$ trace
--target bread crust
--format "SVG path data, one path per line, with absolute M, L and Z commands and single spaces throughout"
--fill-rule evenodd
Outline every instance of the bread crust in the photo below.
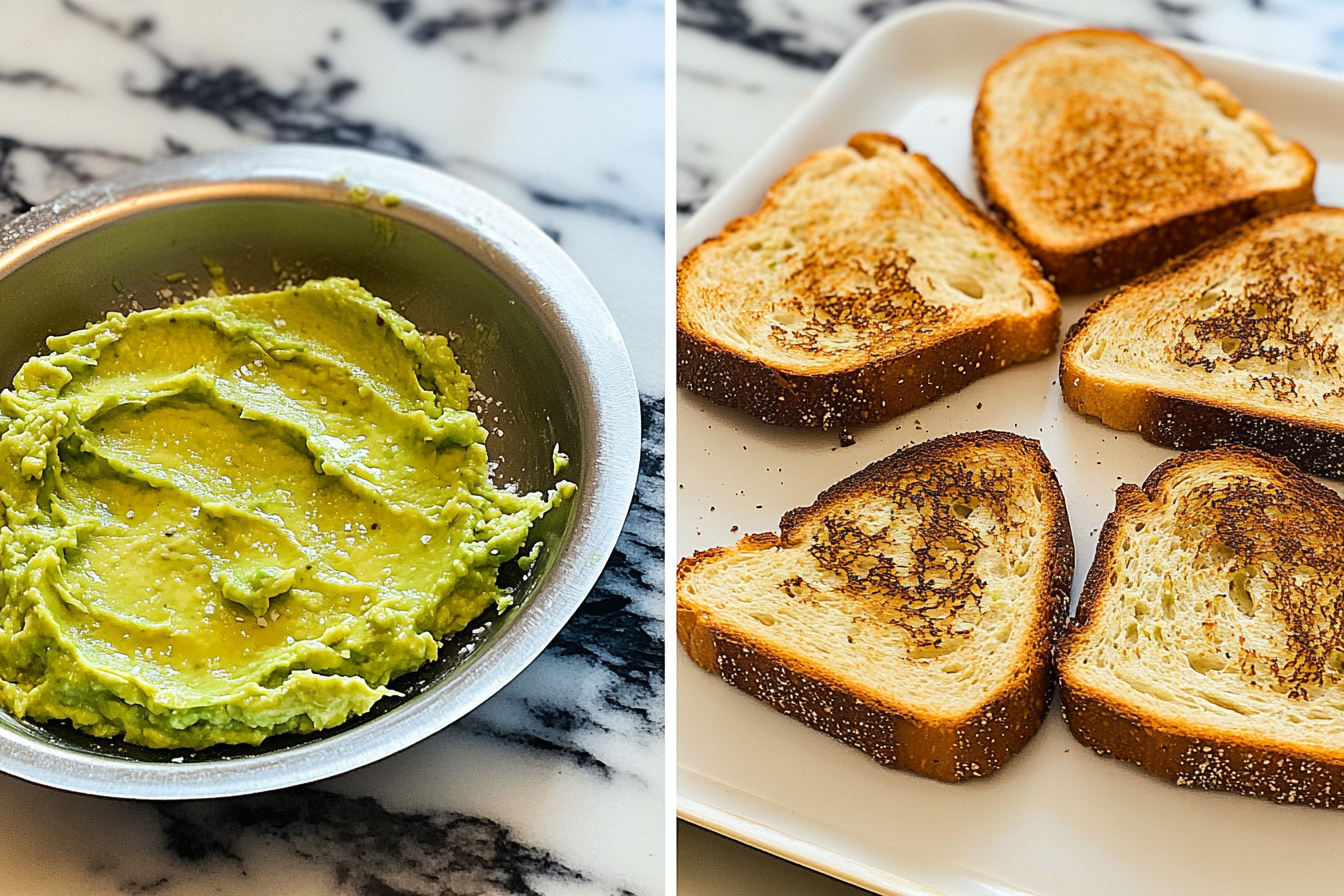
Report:
M 1036 46 L 1069 36 L 1093 36 L 1134 41 L 1151 49 L 1189 72 L 1198 82 L 1207 83 L 1202 73 L 1181 56 L 1131 31 L 1103 29 L 1079 29 L 1045 35 L 1020 45 L 996 62 L 985 74 L 972 121 L 972 156 L 978 184 L 991 215 L 1020 240 L 1040 263 L 1045 273 L 1061 294 L 1080 294 L 1111 288 L 1157 267 L 1166 260 L 1186 253 L 1215 236 L 1264 213 L 1314 201 L 1315 158 L 1301 144 L 1285 141 L 1287 150 L 1301 155 L 1309 170 L 1302 182 L 1283 189 L 1263 191 L 1251 196 L 1235 197 L 1190 214 L 1148 221 L 1135 231 L 1107 238 L 1076 241 L 1072 244 L 1058 242 L 1031 229 L 1009 212 L 1011 191 L 994 176 L 988 145 L 990 124 L 994 113 L 985 98 L 994 75 Z
M 1060 328 L 1059 308 L 1034 326 L 1008 319 L 957 333 L 923 350 L 874 361 L 862 367 L 819 374 L 785 372 L 678 327 L 677 338 L 677 380 L 682 386 L 723 406 L 741 410 L 771 424 L 833 428 L 879 422 L 926 404 L 941 395 L 957 391 L 987 375 L 1016 363 L 1042 358 L 1054 351 Z
M 824 491 L 812 505 L 787 512 L 781 520 L 781 537 L 769 533 L 746 536 L 732 547 L 716 547 L 681 559 L 678 564 L 677 637 L 693 661 L 738 688 L 815 729 L 867 752 L 881 764 L 949 782 L 987 775 L 998 768 L 1025 745 L 1038 728 L 1047 711 L 1054 678 L 1053 645 L 1066 620 L 1073 573 L 1073 542 L 1062 491 L 1038 443 L 1009 433 L 985 432 L 949 436 L 903 449 Z M 874 483 L 888 480 L 909 464 L 947 452 L 976 451 L 988 445 L 1017 446 L 1029 457 L 1030 472 L 1049 510 L 1044 594 L 1039 594 L 1027 637 L 1028 654 L 1018 663 L 1008 683 L 972 711 L 931 718 L 878 694 L 858 693 L 809 657 L 782 653 L 731 630 L 688 603 L 681 588 L 698 566 L 740 551 L 758 551 L 801 543 L 803 530 L 810 519 Z
M 1324 808 L 1344 808 L 1344 764 L 1244 743 L 1231 743 L 1156 727 L 1154 722 L 1133 714 L 1096 695 L 1061 686 L 1064 716 L 1075 738 L 1101 755 L 1108 755 L 1134 765 L 1155 776 L 1178 785 L 1239 793 L 1286 803 L 1298 803 Z
M 771 209 L 770 198 L 757 212 L 730 222 L 721 233 L 691 250 L 678 264 L 677 291 L 676 378 L 680 385 L 721 405 L 743 411 L 771 424 L 830 428 L 874 423 L 911 410 L 1014 363 L 1038 359 L 1052 353 L 1058 343 L 1061 315 L 1054 289 L 1041 278 L 1040 286 L 1049 300 L 1035 316 L 997 319 L 989 323 L 937 335 L 919 348 L 848 367 L 840 366 L 821 372 L 786 370 L 720 342 L 692 323 L 686 310 L 689 304 L 688 281 L 702 253 L 748 227 Z M 923 155 L 910 155 L 959 210 L 997 241 L 1023 270 L 1038 274 L 1039 266 L 1024 247 L 958 191 L 949 179 Z M 860 133 L 847 144 L 868 157 L 884 144 L 905 151 L 904 142 L 886 133 Z M 771 187 L 772 194 L 799 175 L 813 157 L 808 156 Z
M 1288 216 L 1320 210 L 1319 206 L 1307 205 L 1282 210 L 1259 217 L 1213 239 L 1196 250 L 1176 258 L 1093 304 L 1068 330 L 1060 356 L 1060 383 L 1065 403 L 1079 413 L 1095 416 L 1112 428 L 1138 432 L 1146 441 L 1180 450 L 1202 449 L 1244 444 L 1286 458 L 1311 473 L 1334 479 L 1344 479 L 1344 425 L 1274 416 L 1271 412 L 1258 413 L 1212 397 L 1183 394 L 1148 385 L 1115 383 L 1094 376 L 1077 360 L 1077 348 L 1087 336 L 1090 325 L 1111 307 L 1124 302 L 1129 293 L 1158 288 L 1184 268 L 1219 252 Z
M 1252 448 L 1236 447 L 1189 452 L 1158 465 L 1140 488 L 1126 483 L 1117 489 L 1116 508 L 1102 526 L 1094 562 L 1087 575 L 1075 616 L 1067 625 L 1057 648 L 1063 716 L 1077 740 L 1102 755 L 1109 755 L 1132 764 L 1157 777 L 1179 785 L 1234 792 L 1278 801 L 1332 808 L 1344 808 L 1344 751 L 1333 754 L 1301 745 L 1244 737 L 1193 722 L 1177 725 L 1149 715 L 1103 691 L 1091 689 L 1073 678 L 1069 663 L 1073 651 L 1081 648 L 1102 618 L 1101 608 L 1111 571 L 1120 552 L 1120 532 L 1130 516 L 1142 512 L 1172 477 L 1190 463 L 1208 459 L 1224 459 L 1241 464 L 1247 458 L 1271 467 L 1315 499 L 1339 503 L 1342 499 L 1305 476 L 1289 461 Z

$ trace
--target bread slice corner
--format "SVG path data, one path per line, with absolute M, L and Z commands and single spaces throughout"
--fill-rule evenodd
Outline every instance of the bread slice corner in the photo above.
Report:
M 1050 34 L 1025 43 L 1005 55 L 985 75 L 973 120 L 973 153 L 981 189 L 989 208 L 1030 250 L 1062 293 L 1084 293 L 1111 287 L 1143 273 L 1260 213 L 1313 200 L 1315 160 L 1302 145 L 1281 139 L 1260 114 L 1244 108 L 1223 84 L 1207 79 L 1181 56 L 1132 32 L 1082 29 Z
M 1026 251 L 967 200 L 927 158 L 909 152 L 898 138 L 882 133 L 860 133 L 843 145 L 812 153 L 772 186 L 758 212 L 734 221 L 683 257 L 677 272 L 677 382 L 690 390 L 774 424 L 833 427 L 875 422 L 905 412 L 1012 363 L 1044 357 L 1055 349 L 1059 333 L 1059 299 Z
M 811 505 L 784 515 L 779 533 L 749 534 L 734 545 L 702 551 L 679 561 L 677 572 L 677 635 L 694 662 L 793 718 L 872 755 L 880 763 L 948 782 L 992 773 L 1029 740 L 1047 711 L 1052 684 L 1052 643 L 1067 613 L 1073 568 L 1073 547 L 1064 500 L 1052 469 L 1037 443 L 1008 433 L 986 432 L 945 437 L 897 452 L 829 488 Z
M 1095 303 L 1069 331 L 1061 351 L 1060 382 L 1065 402 L 1078 412 L 1099 417 L 1108 427 L 1139 432 L 1148 441 L 1184 450 L 1243 443 L 1285 457 L 1317 475 L 1344 479 L 1344 315 L 1344 278 L 1344 209 L 1309 206 L 1260 216 Z
M 1125 484 L 1117 491 L 1116 508 L 1104 525 L 1075 616 L 1059 644 L 1059 669 L 1064 712 L 1075 737 L 1086 745 L 1174 783 L 1326 807 L 1344 807 L 1344 556 L 1338 537 L 1344 529 L 1344 501 L 1287 461 L 1250 448 L 1231 447 L 1186 453 L 1157 467 L 1141 488 Z

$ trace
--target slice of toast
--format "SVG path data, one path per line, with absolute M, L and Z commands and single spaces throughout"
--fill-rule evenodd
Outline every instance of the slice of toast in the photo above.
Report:
M 944 437 L 895 453 L 824 491 L 811 506 L 790 511 L 780 521 L 781 534 L 750 534 L 733 546 L 710 549 L 679 561 L 677 575 L 677 634 L 694 662 L 807 725 L 869 753 L 881 763 L 950 782 L 989 774 L 1020 749 L 1036 731 L 1047 708 L 1052 682 L 1051 647 L 1067 612 L 1073 567 L 1073 545 L 1064 500 L 1051 467 L 1037 443 L 1008 433 L 987 432 Z
M 1117 491 L 1115 510 L 1106 521 L 1075 617 L 1060 644 L 1059 660 L 1064 709 L 1070 727 L 1081 742 L 1175 783 L 1323 806 L 1344 807 L 1344 549 L 1344 501 L 1284 460 L 1245 447 L 1186 453 L 1157 467 L 1141 488 L 1123 484 Z
M 1059 335 L 1059 299 L 1025 250 L 975 208 L 925 157 L 907 153 L 901 141 L 885 134 L 867 133 L 807 157 L 771 188 L 759 212 L 732 222 L 721 233 L 689 252 L 677 268 L 677 377 L 680 384 L 721 404 L 744 410 L 772 424 L 833 427 L 878 421 L 923 404 L 1012 363 L 1041 357 L 1054 350 Z
M 1137 430 L 1149 441 L 1182 449 L 1244 443 L 1288 458 L 1315 474 L 1344 479 L 1344 278 L 1344 209 L 1310 208 L 1260 217 L 1096 303 L 1070 330 L 1061 354 L 1061 385 L 1066 404 L 1117 429 Z
M 1130 32 L 1079 30 L 1046 35 L 1016 48 L 992 66 L 985 76 L 973 121 L 973 153 L 986 205 L 1024 242 L 1062 293 L 1091 292 L 1124 282 L 1258 214 L 1313 200 L 1315 161 L 1302 146 L 1280 139 L 1260 115 L 1243 107 L 1222 84 L 1206 79 L 1183 58 Z

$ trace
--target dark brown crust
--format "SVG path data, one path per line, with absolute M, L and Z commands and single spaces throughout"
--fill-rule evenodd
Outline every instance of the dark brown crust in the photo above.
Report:
M 1304 192 L 1287 194 L 1276 194 L 1231 203 L 1212 210 L 1175 219 L 1128 235 L 1117 237 L 1077 253 L 1054 252 L 1041 245 L 1034 245 L 1016 229 L 1016 224 L 998 205 L 987 199 L 987 205 L 1000 221 L 1024 243 L 1040 263 L 1047 276 L 1062 294 L 1084 294 L 1114 287 L 1149 271 L 1171 258 L 1188 252 L 1208 240 L 1269 210 L 1310 201 L 1315 193 L 1309 184 Z
M 1344 479 L 1344 427 L 1289 422 L 1266 416 L 1250 414 L 1216 404 L 1155 392 L 1146 404 L 1147 416 L 1137 429 L 1147 441 L 1181 450 L 1243 445 L 1256 448 L 1276 456 L 1285 457 L 1304 469 L 1317 475 L 1338 480 Z
M 1129 516 L 1143 511 L 1150 500 L 1166 487 L 1166 480 L 1188 464 L 1215 457 L 1234 463 L 1249 461 L 1267 465 L 1289 479 L 1290 487 L 1311 493 L 1312 499 L 1339 503 L 1340 497 L 1311 480 L 1288 461 L 1254 449 L 1237 447 L 1185 453 L 1158 466 L 1140 488 L 1126 484 L 1117 489 L 1116 507 L 1102 527 L 1093 565 L 1088 572 L 1075 617 L 1068 624 L 1058 646 L 1061 696 L 1064 716 L 1076 739 L 1100 754 L 1111 755 L 1175 784 L 1240 793 L 1288 803 L 1299 803 L 1328 808 L 1344 808 L 1344 758 L 1226 735 L 1188 725 L 1185 731 L 1150 717 L 1103 692 L 1095 692 L 1071 681 L 1068 664 L 1071 653 L 1087 639 L 1091 625 L 1099 618 L 1111 567 L 1119 553 L 1119 532 Z
M 1053 352 L 1058 342 L 1061 315 L 1057 301 L 1044 312 L 1031 317 L 1000 319 L 990 325 L 962 330 L 933 341 L 925 349 L 872 360 L 856 368 L 806 374 L 784 371 L 719 343 L 684 322 L 680 310 L 687 304 L 684 273 L 693 269 L 700 251 L 750 224 L 758 213 L 730 222 L 721 233 L 690 251 L 678 265 L 676 351 L 678 384 L 721 405 L 746 412 L 766 422 L 777 425 L 836 427 L 875 423 L 920 406 L 1012 364 L 1041 358 Z M 1002 240 L 1004 250 L 1012 254 L 1024 270 L 1036 273 L 1039 267 L 1024 247 L 961 194 L 946 176 L 924 156 L 912 154 L 960 209 Z M 881 133 L 862 133 L 850 138 L 849 145 L 868 157 L 875 145 L 884 143 L 906 149 L 898 138 Z M 793 176 L 806 159 L 778 181 L 772 190 Z M 1054 291 L 1043 279 L 1042 288 Z
M 1110 755 L 1175 784 L 1244 794 L 1287 803 L 1299 803 L 1324 808 L 1344 808 L 1344 765 L 1181 733 L 1151 728 L 1105 700 L 1064 686 L 1062 690 L 1064 716 L 1075 738 L 1101 755 Z
M 790 511 L 781 520 L 782 539 L 771 534 L 748 535 L 732 547 L 713 548 L 678 561 L 677 635 L 693 661 L 758 699 L 824 733 L 867 752 L 880 763 L 949 782 L 990 774 L 1024 746 L 1040 725 L 1047 709 L 1054 676 L 1053 645 L 1066 619 L 1073 572 L 1073 541 L 1063 496 L 1054 473 L 1037 442 L 1008 433 L 986 432 L 949 436 L 907 448 L 873 464 L 823 492 L 811 506 Z M 925 719 L 899 706 L 878 704 L 817 675 L 801 660 L 743 640 L 716 626 L 714 619 L 683 603 L 680 585 L 699 564 L 736 551 L 765 550 L 787 542 L 808 517 L 865 490 L 870 483 L 890 480 L 911 463 L 970 452 L 972 456 L 990 445 L 1015 446 L 1027 454 L 1029 466 L 1015 470 L 1039 484 L 1050 513 L 1048 593 L 1039 595 L 1039 614 L 1033 622 L 1033 651 L 1008 686 L 972 713 L 961 718 Z
M 742 410 L 770 424 L 834 427 L 875 423 L 923 405 L 942 395 L 960 390 L 980 378 L 1015 363 L 1038 359 L 1052 352 L 1057 342 L 1060 323 L 1057 309 L 1050 316 L 1023 322 L 1000 320 L 995 325 L 963 331 L 923 350 L 872 362 L 860 368 L 825 374 L 793 374 L 780 371 L 758 360 L 721 347 L 679 327 L 677 334 L 677 380 L 680 385 L 721 405 Z
M 1288 142 L 1305 154 L 1312 167 L 1305 182 L 1291 189 L 1266 192 L 1167 221 L 1070 252 L 1056 251 L 1032 238 L 1007 211 L 996 181 L 986 170 L 988 119 L 992 116 L 985 102 L 985 88 L 994 73 L 1029 47 L 1067 35 L 1090 34 L 1127 37 L 1146 43 L 1177 61 L 1202 81 L 1205 77 L 1185 59 L 1135 33 L 1121 30 L 1082 29 L 1043 36 L 1021 45 L 1001 58 L 986 72 L 972 120 L 972 156 L 979 189 L 992 216 L 1026 246 L 1061 294 L 1080 294 L 1111 288 L 1153 269 L 1169 259 L 1184 254 L 1221 233 L 1264 213 L 1314 201 L 1315 158 L 1299 143 Z
M 1123 391 L 1093 378 L 1085 368 L 1070 364 L 1074 345 L 1084 337 L 1090 323 L 1114 304 L 1122 303 L 1129 293 L 1157 288 L 1184 269 L 1293 214 L 1321 212 L 1321 207 L 1309 205 L 1282 210 L 1256 218 L 1139 279 L 1093 304 L 1068 330 L 1060 356 L 1060 384 L 1066 404 L 1080 413 L 1091 413 L 1085 393 L 1099 386 L 1113 389 L 1100 418 L 1109 426 L 1138 432 L 1149 442 L 1182 450 L 1244 445 L 1286 458 L 1315 475 L 1344 480 L 1344 425 L 1300 422 L 1252 412 L 1210 398 L 1176 394 L 1158 389 L 1140 388 Z

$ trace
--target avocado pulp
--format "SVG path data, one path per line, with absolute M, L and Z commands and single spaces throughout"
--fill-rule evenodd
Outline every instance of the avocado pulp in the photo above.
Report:
M 468 405 L 472 384 L 442 336 L 427 336 L 355 281 L 334 278 L 276 292 L 206 298 L 108 318 L 72 334 L 47 339 L 50 354 L 28 360 L 0 399 L 0 704 L 15 716 L 40 721 L 66 719 L 87 733 L 154 747 L 199 748 L 219 743 L 257 743 L 269 735 L 327 729 L 371 708 L 395 678 L 436 657 L 439 641 L 510 595 L 495 582 L 498 566 L 517 557 L 533 522 L 575 488 L 562 481 L 548 495 L 516 493 L 491 484 L 484 429 Z

